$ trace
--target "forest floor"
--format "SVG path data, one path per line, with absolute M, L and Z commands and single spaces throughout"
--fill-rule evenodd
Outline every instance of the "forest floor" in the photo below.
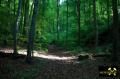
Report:
M 104 65 L 111 65 L 112 63 L 105 61 L 106 59 L 102 57 L 97 57 L 93 59 L 89 59 L 89 58 L 82 60 L 78 61 L 76 56 L 71 56 L 66 54 L 64 55 L 63 53 L 59 55 L 60 54 L 47 53 L 49 54 L 41 53 L 39 52 L 37 55 L 37 50 L 35 54 L 34 53 L 33 63 L 31 64 L 26 64 L 25 61 L 25 57 L 23 56 L 15 60 L 11 59 L 9 56 L 5 57 L 0 57 L 0 79 L 107 79 L 103 77 L 99 77 L 99 66 Z M 23 52 L 25 50 L 22 50 L 22 54 Z M 108 78 L 111 79 L 113 78 Z M 120 65 L 119 63 L 118 65 Z

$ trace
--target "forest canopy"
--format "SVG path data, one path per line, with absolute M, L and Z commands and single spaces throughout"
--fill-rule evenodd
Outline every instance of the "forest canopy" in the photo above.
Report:
M 86 51 L 99 52 L 110 52 L 112 49 L 112 45 L 118 46 L 119 34 L 118 36 L 119 24 L 119 15 L 120 9 L 119 11 L 120 1 L 118 0 L 67 0 L 0 0 L 0 45 L 3 46 L 13 46 L 14 50 L 14 52 L 17 52 L 17 49 L 22 48 L 26 48 L 30 50 L 29 52 L 33 50 L 33 49 L 38 50 L 45 50 L 47 51 L 48 46 L 52 43 L 54 42 L 61 50 L 64 50 L 75 51 L 79 53 L 82 51 Z M 117 42 L 114 41 L 116 40 Z

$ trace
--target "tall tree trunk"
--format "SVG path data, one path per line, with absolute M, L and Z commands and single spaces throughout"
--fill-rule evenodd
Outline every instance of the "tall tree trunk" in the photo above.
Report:
M 36 20 L 37 16 L 38 9 L 39 5 L 38 7 L 39 3 L 39 0 L 34 0 L 34 7 L 32 19 L 30 28 L 29 33 L 28 45 L 27 52 L 27 56 L 26 60 L 29 64 L 31 61 L 31 56 L 33 52 L 34 41 L 35 33 Z
M 77 19 L 78 23 L 77 21 L 78 25 L 78 45 L 80 45 L 80 24 L 81 26 L 80 21 L 80 0 L 77 0 Z
M 119 47 L 118 49 L 119 39 L 119 32 L 118 19 L 118 13 L 117 4 L 117 0 L 112 0 L 112 4 L 113 16 L 113 27 L 112 31 L 113 29 L 112 33 L 113 45 L 112 58 L 114 61 L 118 60 L 117 53 L 118 55 L 118 51 Z
M 19 27 L 21 15 L 22 2 L 22 0 L 19 0 L 18 7 L 17 15 L 16 22 L 14 29 L 13 37 L 14 41 L 13 43 L 14 49 L 14 53 L 13 51 L 14 57 L 15 58 L 16 58 L 17 52 L 17 34 Z
M 69 27 L 68 23 L 69 25 L 68 20 L 69 20 L 68 16 L 69 18 L 68 14 L 69 16 L 68 12 L 69 14 L 68 9 L 69 9 L 68 0 L 66 1 L 67 9 L 67 18 L 66 16 L 67 21 L 66 32 L 66 46 L 67 48 L 68 38 L 68 25 Z
M 59 22 L 59 8 L 60 0 L 57 0 L 57 40 L 59 40 L 59 27 L 60 29 Z
M 97 48 L 98 44 L 98 29 L 96 16 L 96 0 L 93 0 L 93 15 L 94 21 L 93 21 L 95 29 L 95 35 L 96 33 L 95 38 L 95 48 Z

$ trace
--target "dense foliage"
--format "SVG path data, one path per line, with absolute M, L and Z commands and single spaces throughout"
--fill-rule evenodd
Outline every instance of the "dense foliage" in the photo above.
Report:
M 112 4 L 111 0 L 95 0 L 95 2 L 90 0 L 80 0 L 80 4 L 79 6 L 77 0 L 39 0 L 39 9 L 37 12 L 37 17 L 36 24 L 34 48 L 37 49 L 41 50 L 42 49 L 46 49 L 48 45 L 55 41 L 56 44 L 64 49 L 71 50 L 76 50 L 77 47 L 81 47 L 78 49 L 81 50 L 80 48 L 94 48 L 95 46 L 96 41 L 98 45 L 95 47 L 100 47 L 102 46 L 106 50 L 105 46 L 107 46 L 107 50 L 111 44 L 110 36 L 110 32 L 112 24 L 112 15 L 113 17 L 112 8 Z M 26 48 L 27 46 L 28 41 L 29 29 L 31 25 L 32 18 L 34 6 L 34 0 L 22 0 L 21 13 L 20 17 L 18 17 L 18 7 L 19 1 L 17 0 L 0 0 L 0 41 L 1 45 L 3 45 L 12 46 L 13 38 L 13 34 L 16 22 L 17 16 L 19 20 L 20 19 L 19 25 L 17 33 L 18 47 L 22 47 Z M 79 34 L 81 35 L 78 35 L 78 17 L 80 21 Z M 78 38 L 80 36 L 80 40 L 78 43 Z M 80 11 L 79 13 L 78 7 L 79 7 Z M 119 0 L 118 1 L 118 7 L 119 5 Z M 80 16 L 77 14 L 80 13 Z

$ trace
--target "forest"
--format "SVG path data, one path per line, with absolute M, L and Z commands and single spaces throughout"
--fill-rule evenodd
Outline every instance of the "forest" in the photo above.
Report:
M 119 37 L 120 37 L 119 33 L 120 29 L 120 0 L 0 0 L 0 79 L 99 79 L 99 72 L 95 72 L 100 65 L 108 64 L 106 65 L 111 66 L 115 65 L 119 66 L 120 58 L 119 60 L 120 55 L 119 53 L 120 41 Z M 120 77 L 120 71 L 116 74 Z

